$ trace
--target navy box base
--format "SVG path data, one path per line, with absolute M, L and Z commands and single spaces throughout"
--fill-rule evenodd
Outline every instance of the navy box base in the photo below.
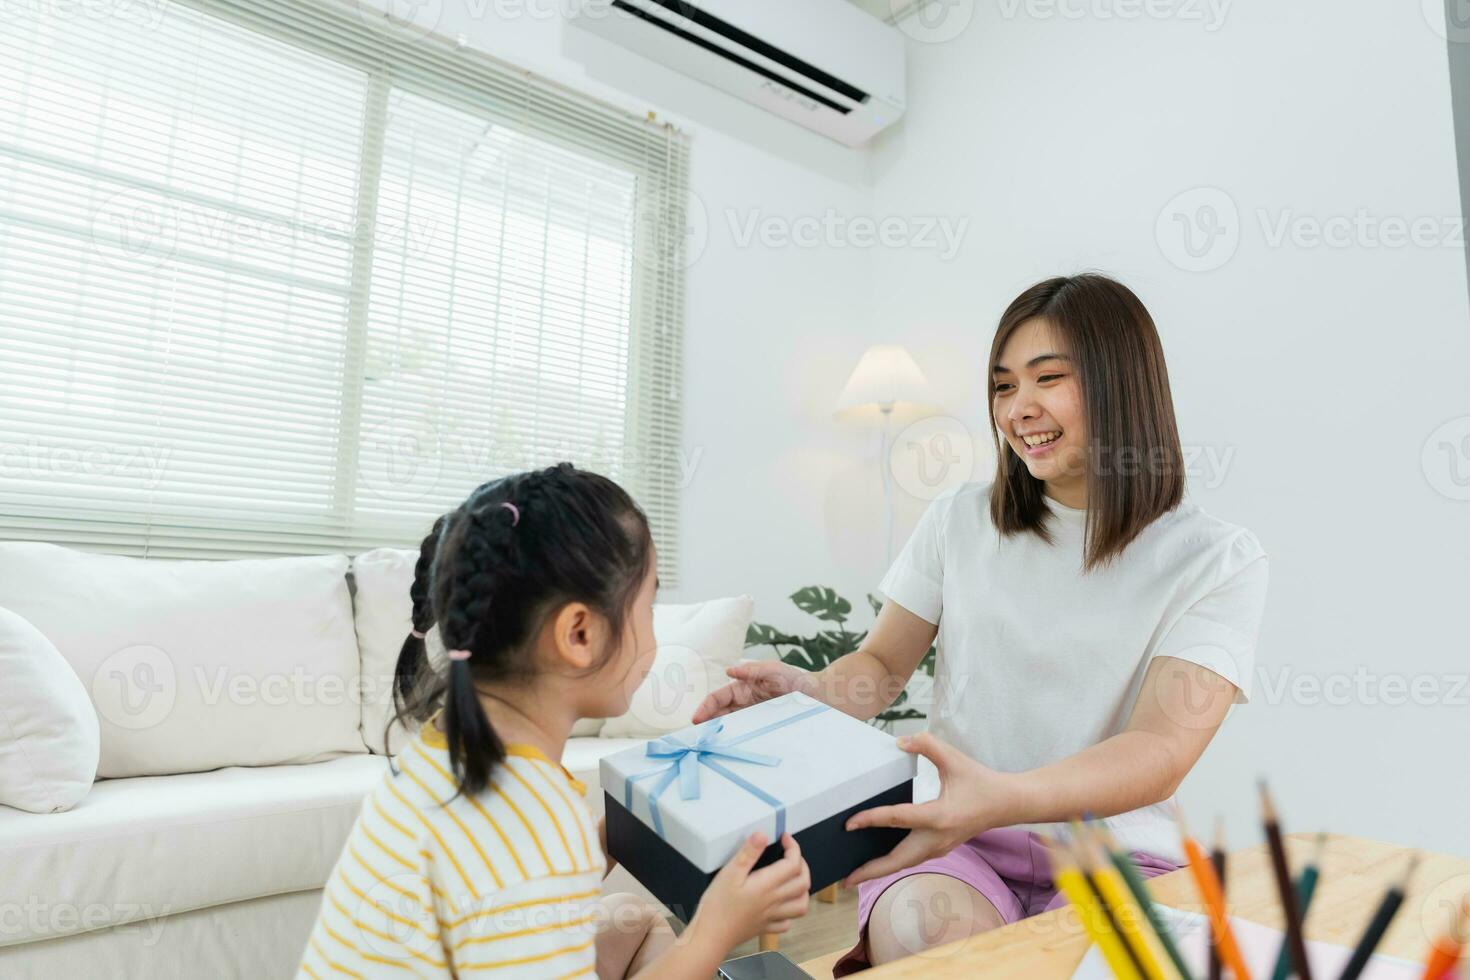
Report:
M 612 797 L 604 792 L 607 842 L 610 855 L 661 901 L 681 922 L 689 923 L 705 890 L 717 872 L 703 872 Z M 811 874 L 812 893 L 837 882 L 869 860 L 888 854 L 910 831 L 902 828 L 867 828 L 849 832 L 843 828 L 847 819 L 857 812 L 879 806 L 913 802 L 911 779 L 794 834 Z M 769 845 L 757 862 L 756 868 L 778 861 L 783 851 L 778 840 Z

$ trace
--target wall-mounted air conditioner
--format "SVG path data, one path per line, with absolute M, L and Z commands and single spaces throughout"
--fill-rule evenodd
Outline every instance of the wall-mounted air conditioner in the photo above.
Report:
M 861 144 L 895 121 L 904 112 L 904 41 L 900 31 L 843 0 L 574 0 L 569 8 L 571 23 L 608 38 L 651 59 L 724 90 L 852 147 Z

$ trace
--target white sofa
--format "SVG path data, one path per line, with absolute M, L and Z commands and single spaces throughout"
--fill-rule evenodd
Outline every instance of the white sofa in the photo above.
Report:
M 96 780 L 80 800 L 61 812 L 30 812 L 0 804 L 0 977 L 270 978 L 291 976 L 316 913 L 320 892 L 368 788 L 388 770 L 382 746 L 393 663 L 409 626 L 407 590 L 415 554 L 385 549 L 362 555 L 218 562 L 163 562 L 87 554 L 49 545 L 0 543 L 0 606 L 33 625 L 74 673 L 97 715 Z M 562 762 L 588 789 L 588 804 L 601 813 L 597 762 L 604 754 L 682 726 L 700 697 L 740 655 L 752 608 L 749 596 L 655 609 L 660 647 L 655 669 L 623 718 L 579 723 Z M 5 715 L 34 714 L 45 695 L 0 679 L 0 747 L 46 778 L 47 757 Z M 615 870 L 608 889 L 637 889 L 633 881 Z

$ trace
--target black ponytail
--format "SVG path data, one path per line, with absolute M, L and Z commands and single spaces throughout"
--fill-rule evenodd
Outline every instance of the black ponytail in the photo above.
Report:
M 394 713 L 384 733 L 384 755 L 390 755 L 389 735 L 395 724 L 403 725 L 406 721 L 423 722 L 433 712 L 432 683 L 425 684 L 422 671 L 428 660 L 425 634 L 434 626 L 429 594 L 430 573 L 439 540 L 449 515 L 443 515 L 437 519 L 421 543 L 410 590 L 411 608 L 411 632 L 406 636 L 397 659 L 392 693 Z
M 453 545 L 438 568 L 435 580 L 434 601 L 446 650 L 470 653 L 493 645 L 493 637 L 480 637 L 496 589 L 497 579 L 519 563 L 516 514 L 493 492 L 469 499 L 458 514 Z M 491 668 L 450 657 L 444 719 L 451 768 L 458 780 L 461 792 L 472 796 L 488 786 L 492 769 L 506 757 L 505 746 L 492 727 L 480 701 L 474 681 L 476 671 L 488 679 L 492 676 Z M 497 680 L 513 671 L 503 667 L 493 672 Z
M 459 508 L 443 517 L 421 546 L 413 590 L 415 631 L 424 632 L 436 624 L 446 650 L 468 652 L 467 659 L 450 659 L 446 675 L 423 683 L 418 670 L 426 658 L 423 641 L 410 635 L 400 655 L 394 696 L 399 715 L 420 720 L 440 705 L 451 767 L 461 792 L 472 796 L 488 788 L 494 767 L 505 759 L 506 750 L 485 712 L 477 684 L 521 681 L 533 675 L 529 648 L 546 616 L 568 602 L 583 602 L 607 619 L 612 631 L 609 656 L 652 561 L 653 549 L 646 518 L 627 494 L 610 479 L 562 463 L 543 470 L 513 475 L 478 488 Z

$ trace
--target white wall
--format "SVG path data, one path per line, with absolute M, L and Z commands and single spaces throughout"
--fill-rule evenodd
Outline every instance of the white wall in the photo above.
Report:
M 1465 751 L 1470 741 L 1470 674 L 1470 503 L 1437 491 L 1455 492 L 1451 462 L 1470 480 L 1470 444 L 1431 448 L 1432 480 L 1420 457 L 1435 427 L 1458 417 L 1455 440 L 1470 434 L 1470 326 L 1462 246 L 1274 245 L 1261 226 L 1299 218 L 1454 219 L 1460 214 L 1444 43 L 1414 3 L 1341 5 L 1322 0 L 1236 0 L 1215 30 L 1182 14 L 1207 6 L 1163 1 L 1150 8 L 1178 15 L 1126 21 L 1100 16 L 1115 4 L 1078 0 L 1057 6 L 1023 0 L 949 4 L 952 17 L 974 17 L 951 41 L 910 44 L 910 113 L 876 150 L 875 210 L 968 214 L 973 227 L 960 254 L 948 264 L 921 253 L 898 254 L 877 267 L 874 309 L 880 321 L 897 324 L 960 416 L 985 432 L 982 371 L 994 324 L 1007 301 L 1036 278 L 1094 268 L 1117 275 L 1137 290 L 1161 325 L 1184 442 L 1230 460 L 1221 480 L 1202 466 L 1192 492 L 1208 510 L 1256 531 L 1272 558 L 1272 584 L 1259 657 L 1270 687 L 1258 683 L 1253 704 L 1237 711 L 1183 792 L 1198 821 L 1222 809 L 1236 841 L 1256 841 L 1252 780 L 1269 775 L 1291 826 L 1360 834 L 1467 853 Z M 1198 221 L 1199 194 L 1170 208 L 1174 195 L 1197 187 L 1219 188 L 1239 212 L 1236 253 L 1211 271 L 1186 271 L 1172 209 Z M 1375 686 L 1358 696 L 1354 671 L 1437 687 L 1436 704 L 1393 703 L 1394 689 Z M 1337 676 L 1349 703 L 1330 704 L 1306 686 Z M 1229 249 L 1222 237 L 1204 264 L 1217 264 Z

